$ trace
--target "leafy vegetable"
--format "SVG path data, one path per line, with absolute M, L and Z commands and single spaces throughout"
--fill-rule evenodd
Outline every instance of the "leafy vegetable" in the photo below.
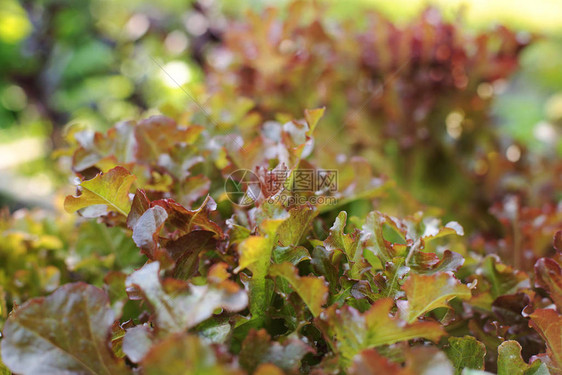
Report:
M 175 279 L 166 279 L 161 281 L 159 277 L 159 262 L 153 262 L 134 272 L 128 277 L 126 282 L 130 293 L 140 292 L 142 296 L 151 306 L 154 312 L 154 323 L 157 328 L 168 333 L 181 332 L 200 323 L 213 315 L 215 309 L 220 308 L 235 312 L 244 309 L 247 304 L 247 297 L 245 292 L 239 289 L 237 285 L 227 281 L 215 286 L 207 285 L 202 286 L 190 285 Z
M 328 289 L 323 279 L 309 276 L 301 277 L 298 274 L 297 270 L 289 263 L 278 264 L 273 265 L 270 270 L 270 276 L 278 276 L 287 280 L 303 300 L 314 316 L 317 317 L 322 310 L 322 306 L 326 301 L 328 293 Z
M 529 365 L 525 363 L 521 357 L 521 345 L 516 341 L 510 341 L 503 342 L 498 348 L 498 375 L 506 375 L 510 374 L 517 375 L 522 374 L 529 375 L 548 374 L 549 372 L 545 364 L 540 361 L 536 361 Z
M 12 313 L 5 325 L 3 333 L 6 338 L 2 341 L 2 360 L 15 372 L 27 374 L 58 373 L 111 374 L 130 374 L 122 360 L 118 360 L 113 354 L 109 345 L 110 329 L 116 317 L 109 306 L 108 298 L 102 290 L 83 283 L 66 284 L 48 297 L 30 300 Z
M 86 207 L 102 205 L 127 217 L 130 209 L 129 191 L 135 180 L 135 176 L 130 174 L 124 167 L 115 167 L 106 173 L 98 175 L 92 179 L 84 181 L 80 184 L 81 192 L 80 196 L 71 196 L 67 197 L 64 204 L 65 208 L 68 212 L 73 212 Z
M 469 336 L 463 337 L 450 337 L 448 341 L 448 347 L 445 348 L 445 352 L 455 367 L 455 374 L 461 374 L 464 368 L 470 369 L 483 370 L 484 368 L 484 359 L 486 352 L 485 346 L 473 337 Z
M 501 27 L 482 35 L 466 32 L 431 8 L 400 26 L 375 13 L 354 22 L 334 18 L 316 2 L 294 1 L 283 16 L 275 8 L 237 20 L 204 18 L 209 4 L 197 3 L 199 19 L 186 18 L 185 25 L 206 24 L 207 31 L 187 43 L 197 48 L 202 80 L 182 86 L 199 104 L 167 103 L 102 132 L 70 126 L 66 134 L 67 148 L 56 152 L 62 165 L 70 165 L 79 181 L 76 195 L 67 196 L 62 207 L 73 215 L 37 210 L 0 213 L 0 327 L 2 331 L 0 373 L 43 374 L 371 374 L 562 374 L 562 253 L 561 164 L 518 147 L 517 160 L 502 147 L 513 144 L 491 122 L 490 107 L 494 94 L 516 68 L 521 50 L 534 39 Z M 165 28 L 150 16 L 146 33 L 151 45 L 175 45 L 182 31 L 158 39 Z M 141 57 L 134 65 L 114 65 L 135 76 Z M 139 19 L 122 22 L 129 34 Z M 144 37 L 121 42 L 133 48 Z
M 470 289 L 465 285 L 459 282 L 453 276 L 445 273 L 429 276 L 412 274 L 406 281 L 403 286 L 408 298 L 407 303 L 401 303 L 400 307 L 406 321 L 411 323 L 417 320 L 417 318 L 434 309 L 440 307 L 447 307 L 446 302 L 454 298 L 469 299 L 471 296 Z

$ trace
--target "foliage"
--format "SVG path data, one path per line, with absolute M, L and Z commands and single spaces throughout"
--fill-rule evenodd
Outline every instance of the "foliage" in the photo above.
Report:
M 562 284 L 562 216 L 555 161 L 527 156 L 518 164 L 504 158 L 497 129 L 488 123 L 490 98 L 483 98 L 478 88 L 504 78 L 515 69 L 522 44 L 514 33 L 502 27 L 491 34 L 471 37 L 430 10 L 402 28 L 375 14 L 364 25 L 328 24 L 320 10 L 297 1 L 290 10 L 303 12 L 302 19 L 278 16 L 273 10 L 237 23 L 218 50 L 231 54 L 231 65 L 220 68 L 208 62 L 206 79 L 211 90 L 221 90 L 210 102 L 210 112 L 189 108 L 120 123 L 102 133 L 69 126 L 66 133 L 67 146 L 56 154 L 70 165 L 77 178 L 76 192 L 59 203 L 67 212 L 47 217 L 38 212 L 19 211 L 1 216 L 0 230 L 5 240 L 0 244 L 1 280 L 2 363 L 14 373 L 279 374 L 309 373 L 464 374 L 488 372 L 532 374 L 562 373 Z M 338 169 L 337 191 L 298 191 L 292 184 L 303 169 L 317 174 L 328 169 Z M 233 172 L 243 169 L 253 173 L 259 183 L 257 191 L 232 181 Z M 227 192 L 232 183 L 253 198 L 248 205 L 233 201 Z M 462 110 L 462 131 L 457 139 L 444 124 Z M 351 89 L 349 82 L 384 86 L 378 95 Z M 338 134 L 338 122 L 349 130 L 341 147 L 327 141 Z M 283 184 L 267 184 L 274 171 L 288 175 Z M 355 114 L 338 108 L 360 106 L 366 99 L 368 106 Z M 456 182 L 438 177 L 454 169 Z M 418 188 L 428 182 L 429 199 Z M 334 204 L 312 198 L 336 198 Z M 529 184 L 510 184 L 524 178 Z M 438 210 L 427 203 L 441 203 Z

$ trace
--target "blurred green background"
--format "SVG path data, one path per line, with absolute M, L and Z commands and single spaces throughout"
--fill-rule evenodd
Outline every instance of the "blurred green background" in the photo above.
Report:
M 52 151 L 63 145 L 65 127 L 76 126 L 105 130 L 116 122 L 156 112 L 168 106 L 181 108 L 191 100 L 176 85 L 186 85 L 195 93 L 200 89 L 202 78 L 201 62 L 209 48 L 220 41 L 222 33 L 228 32 L 225 21 L 231 17 L 244 17 L 246 9 L 258 10 L 270 4 L 281 4 L 285 2 L 260 0 L 232 1 L 203 0 L 199 1 L 164 0 L 156 3 L 142 0 L 81 0 L 36 0 L 30 1 L 0 0 L 0 207 L 51 206 L 56 187 L 68 183 L 66 174 L 59 174 Z M 463 18 L 466 27 L 476 30 L 488 29 L 500 23 L 520 31 L 519 38 L 529 38 L 531 34 L 541 35 L 540 40 L 524 50 L 519 71 L 511 81 L 494 88 L 498 94 L 493 111 L 496 120 L 510 136 L 533 151 L 543 154 L 561 155 L 560 136 L 562 121 L 562 24 L 558 21 L 562 13 L 562 2 L 554 0 L 526 1 L 521 0 L 469 1 L 366 0 L 348 1 L 327 0 L 332 17 L 350 17 L 366 8 L 378 10 L 396 22 L 405 22 L 429 4 L 437 5 L 448 19 Z M 164 74 L 159 63 L 169 75 Z

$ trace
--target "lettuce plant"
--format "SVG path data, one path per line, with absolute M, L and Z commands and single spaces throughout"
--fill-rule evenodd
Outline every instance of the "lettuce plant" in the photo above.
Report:
M 556 162 L 529 158 L 517 164 L 503 158 L 496 148 L 501 134 L 476 120 L 470 138 L 451 145 L 439 123 L 444 115 L 461 107 L 475 119 L 488 117 L 488 106 L 477 87 L 505 77 L 516 67 L 517 53 L 524 44 L 505 28 L 490 36 L 501 40 L 491 48 L 485 36 L 470 39 L 429 11 L 403 30 L 378 17 L 359 32 L 349 24 L 325 25 L 316 13 L 305 27 L 292 17 L 281 22 L 274 13 L 251 17 L 226 37 L 223 47 L 241 53 L 225 71 L 208 71 L 208 86 L 224 90 L 210 101 L 211 111 L 191 111 L 120 122 L 104 133 L 68 127 L 67 146 L 56 154 L 71 165 L 77 187 L 60 202 L 66 212 L 48 217 L 37 211 L 2 214 L 0 307 L 2 330 L 0 372 L 22 374 L 372 374 L 512 374 L 562 374 L 562 207 L 559 202 Z M 444 150 L 458 150 L 460 165 L 475 164 L 476 172 L 459 170 L 469 194 L 456 205 L 444 200 L 440 209 L 419 201 L 419 186 L 405 184 L 403 170 L 389 176 L 379 173 L 384 159 L 392 171 L 400 163 L 381 152 L 400 144 L 396 156 L 427 161 Z M 346 84 L 379 76 L 390 80 L 390 86 L 358 120 L 362 132 L 343 135 L 349 149 L 324 143 L 336 134 L 330 127 L 343 103 L 365 99 Z M 436 197 L 455 188 L 437 179 L 427 187 Z M 410 56 L 408 69 L 397 74 L 395 61 L 402 53 Z M 308 46 L 306 55 L 293 54 L 291 41 Z M 227 83 L 234 76 L 239 92 L 230 90 Z M 311 93 L 307 78 L 317 83 L 318 93 Z M 489 139 L 484 150 L 477 150 L 479 138 Z M 428 84 L 432 81 L 428 98 L 418 97 Z M 279 55 L 266 38 L 277 38 Z M 424 181 L 438 178 L 425 170 Z M 384 43 L 395 41 L 386 56 Z M 301 109 L 302 99 L 314 109 Z M 512 182 L 526 178 L 527 185 Z
M 419 213 L 401 218 L 374 209 L 362 217 L 348 215 L 341 205 L 283 204 L 281 194 L 299 195 L 289 183 L 281 184 L 276 192 L 264 186 L 249 206 L 232 202 L 224 190 L 233 168 L 244 159 L 253 158 L 256 176 L 269 166 L 288 169 L 289 179 L 296 178 L 300 168 L 319 170 L 312 157 L 302 158 L 324 109 L 306 111 L 304 119 L 282 125 L 275 140 L 262 131 L 239 147 L 215 148 L 214 143 L 230 141 L 197 125 L 183 124 L 162 116 L 119 125 L 105 134 L 92 133 L 93 142 L 74 144 L 73 167 L 81 179 L 76 194 L 65 197 L 64 208 L 69 212 L 79 211 L 85 223 L 92 220 L 131 238 L 146 262 L 138 270 L 108 272 L 99 288 L 82 282 L 67 283 L 51 294 L 14 306 L 3 327 L 2 360 L 15 373 L 183 373 L 368 373 L 384 367 L 388 373 L 421 373 L 426 370 L 448 373 L 485 369 L 505 373 L 514 367 L 522 373 L 558 373 L 560 364 L 558 342 L 562 321 L 555 307 L 560 302 L 559 257 L 539 259 L 533 276 L 501 263 L 496 256 L 475 253 L 459 239 L 465 234 L 458 222 L 441 223 L 440 219 Z M 395 186 L 371 177 L 361 186 L 338 186 L 349 194 L 338 199 L 369 206 L 378 200 L 390 200 Z M 562 232 L 558 232 L 554 244 L 559 249 Z M 354 165 L 342 165 L 342 175 Z M 213 180 L 196 173 L 203 169 Z M 126 248 L 115 248 L 116 258 Z

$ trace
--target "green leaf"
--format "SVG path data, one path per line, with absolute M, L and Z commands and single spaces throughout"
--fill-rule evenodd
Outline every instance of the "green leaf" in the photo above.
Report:
M 536 285 L 542 287 L 548 291 L 550 297 L 560 311 L 562 311 L 562 269 L 556 261 L 550 258 L 541 258 L 535 263 Z
M 253 316 L 260 316 L 264 315 L 267 305 L 266 277 L 268 273 L 270 265 L 273 244 L 269 237 L 258 236 L 251 236 L 238 245 L 238 251 L 240 255 L 239 265 L 234 271 L 235 273 L 246 268 L 253 272 L 250 283 L 250 310 Z
M 93 255 L 111 255 L 115 256 L 115 262 L 119 269 L 131 271 L 136 267 L 142 265 L 144 258 L 135 244 L 127 230 L 119 227 L 110 227 L 94 220 L 90 220 L 82 223 L 79 228 L 78 240 L 75 244 L 75 249 L 78 256 L 82 258 L 86 258 Z
M 168 217 L 168 215 L 165 209 L 159 206 L 155 206 L 146 210 L 136 221 L 134 225 L 132 238 L 136 245 L 151 259 L 155 259 L 156 250 L 159 246 L 158 239 L 160 232 L 164 225 Z
M 211 184 L 211 180 L 207 177 L 203 175 L 188 176 L 180 186 L 181 190 L 178 194 L 180 198 L 179 201 L 182 205 L 189 207 L 196 201 L 200 198 L 208 194 Z
M 322 305 L 325 304 L 328 296 L 328 288 L 323 278 L 321 278 L 310 276 L 299 276 L 296 268 L 291 263 L 273 264 L 269 272 L 272 277 L 282 277 L 288 281 L 291 286 L 299 295 L 303 300 L 314 316 L 317 317 L 322 310 Z
M 305 236 L 310 227 L 311 222 L 318 213 L 312 206 L 306 205 L 294 206 L 289 211 L 289 217 L 281 223 L 277 230 L 278 238 L 277 238 L 281 246 L 296 246 L 300 244 Z
M 266 201 L 260 207 L 260 208 L 256 213 L 256 222 L 258 225 L 260 234 L 267 236 L 272 238 L 278 234 L 280 226 L 291 217 L 289 212 L 279 203 L 270 203 Z M 304 212 L 300 210 L 292 211 L 295 213 Z
M 273 248 L 276 243 L 281 226 L 292 217 L 281 204 L 264 202 L 259 208 L 255 215 L 255 220 L 258 226 L 260 235 L 250 236 L 238 244 L 239 262 L 238 267 L 233 271 L 236 273 L 246 268 L 252 272 L 252 276 L 249 280 L 250 288 L 250 311 L 254 317 L 263 317 L 268 307 L 269 296 L 268 285 L 266 280 L 271 262 Z M 297 210 L 292 212 L 294 222 L 300 222 L 299 218 L 306 217 L 313 212 L 309 210 Z M 291 226 L 290 230 L 295 230 Z
M 335 294 L 338 288 L 338 280 L 339 274 L 338 270 L 334 264 L 331 260 L 330 253 L 324 247 L 320 246 L 316 246 L 313 250 L 311 264 L 317 274 L 324 276 L 329 286 L 330 294 Z
M 323 116 L 325 111 L 325 107 L 321 107 L 323 108 L 312 109 L 314 110 L 305 109 L 305 119 L 308 125 L 309 130 L 307 132 L 307 136 L 311 136 L 315 129 L 319 120 Z
M 104 289 L 108 295 L 112 309 L 114 310 L 116 316 L 121 316 L 124 306 L 128 298 L 126 291 L 125 283 L 127 275 L 121 272 L 114 271 L 107 274 L 104 278 Z
M 7 366 L 6 367 L 2 360 L 1 353 L 0 354 L 0 375 L 12 375 L 12 373 Z
M 347 365 L 354 356 L 365 349 L 386 345 L 418 338 L 424 338 L 434 341 L 438 340 L 445 332 L 439 323 L 431 322 L 416 322 L 412 324 L 408 324 L 398 317 L 391 317 L 390 311 L 394 305 L 394 301 L 388 297 L 376 301 L 368 311 L 361 315 L 356 309 L 344 305 L 340 310 L 333 305 L 322 314 L 317 323 L 324 333 L 325 339 L 331 343 L 332 348 L 342 356 L 342 364 Z
M 70 373 L 95 375 L 124 374 L 131 373 L 125 366 L 123 361 L 114 357 L 109 345 L 110 329 L 114 322 L 115 316 L 106 294 L 98 288 L 83 283 L 65 284 L 48 297 L 32 299 L 13 312 L 8 319 L 4 327 L 2 345 L 2 360 L 14 373 L 27 374 Z
M 448 340 L 448 346 L 444 347 L 444 351 L 453 364 L 455 369 L 455 374 L 460 375 L 464 368 L 480 370 L 484 370 L 484 359 L 486 352 L 485 345 L 469 335 L 464 337 L 450 337 Z
M 271 363 L 284 370 L 290 373 L 295 373 L 300 366 L 301 359 L 308 353 L 314 351 L 310 347 L 301 340 L 294 337 L 287 338 L 281 343 L 271 340 L 270 336 L 265 330 L 251 330 L 243 341 L 239 357 L 241 366 L 252 374 L 260 364 L 267 363 Z
M 495 256 L 487 256 L 482 266 L 482 273 L 490 283 L 491 287 L 491 291 L 493 299 L 503 295 L 515 293 L 520 288 L 525 288 L 530 287 L 529 278 L 524 272 L 515 270 L 513 267 L 500 263 Z
M 548 375 L 549 373 L 546 365 L 539 360 L 534 361 L 531 365 L 526 363 L 521 356 L 521 345 L 516 341 L 511 340 L 503 342 L 498 348 L 497 373 L 499 375 Z
M 238 266 L 233 272 L 238 272 L 246 268 L 250 269 L 254 273 L 265 273 L 269 266 L 272 247 L 271 240 L 268 238 L 261 236 L 251 236 L 238 245 L 238 251 L 240 255 L 240 258 Z
M 552 373 L 557 374 L 562 373 L 562 317 L 555 310 L 547 309 L 538 309 L 530 315 L 531 319 L 530 324 L 540 335 L 546 343 L 547 349 L 547 355 L 550 360 L 548 366 Z
M 434 239 L 440 238 L 446 236 L 453 234 L 455 235 L 462 236 L 464 235 L 464 230 L 461 225 L 457 222 L 452 221 L 448 223 L 442 227 L 440 220 L 433 218 L 427 218 L 424 222 L 425 226 L 423 234 L 421 236 L 425 243 L 427 243 Z
M 343 211 L 338 214 L 338 215 L 333 225 L 330 229 L 329 235 L 324 241 L 324 245 L 326 249 L 331 251 L 340 250 L 347 255 L 349 260 L 352 261 L 361 256 L 361 253 L 357 254 L 359 231 L 358 229 L 349 234 L 345 234 L 344 232 L 347 220 L 347 213 Z
M 371 211 L 366 218 L 362 230 L 362 241 L 366 249 L 371 252 L 380 259 L 380 261 L 383 265 L 387 262 L 390 261 L 397 255 L 395 250 L 390 245 L 383 237 L 383 224 L 391 220 L 383 214 L 377 211 Z
M 375 302 L 369 310 L 364 314 L 366 321 L 366 326 L 368 333 L 368 340 L 369 346 L 375 346 L 385 345 L 421 337 L 431 340 L 436 340 L 442 336 L 443 332 L 439 324 L 432 322 L 416 322 L 412 324 L 406 324 L 396 317 L 394 318 L 390 317 L 390 311 L 393 305 L 393 300 L 384 298 Z
M 211 317 L 217 308 L 222 308 L 232 312 L 240 311 L 247 306 L 248 299 L 245 291 L 240 289 L 238 285 L 228 280 L 216 285 L 205 285 L 197 286 L 175 279 L 168 279 L 160 280 L 159 273 L 159 262 L 152 262 L 130 275 L 127 279 L 128 292 L 137 287 L 145 300 L 150 304 L 155 316 L 155 324 L 160 330 L 170 333 L 181 332 L 198 324 Z
M 416 321 L 419 317 L 432 310 L 439 307 L 448 307 L 447 302 L 456 297 L 463 299 L 470 299 L 471 293 L 469 287 L 461 283 L 453 276 L 447 273 L 441 273 L 433 275 L 425 275 L 411 274 L 404 284 L 402 288 L 406 293 L 407 297 L 407 303 L 400 303 L 399 307 L 406 321 L 410 323 Z
M 441 259 L 435 253 L 417 252 L 413 255 L 409 266 L 415 273 L 422 274 L 432 275 L 439 272 L 452 272 L 457 270 L 464 264 L 464 258 L 459 254 L 446 249 Z
M 362 278 L 361 274 L 367 270 L 369 266 L 363 256 L 363 248 L 360 244 L 360 232 L 357 228 L 351 233 L 345 235 L 344 231 L 347 219 L 347 213 L 343 210 L 337 217 L 333 225 L 330 229 L 330 234 L 324 241 L 324 245 L 327 250 L 332 251 L 339 250 L 345 254 L 351 267 L 351 268 L 348 272 L 349 277 L 353 279 L 359 280 Z
M 118 212 L 126 217 L 130 211 L 131 205 L 129 198 L 129 191 L 136 178 L 136 177 L 128 172 L 125 168 L 119 166 L 110 170 L 106 173 L 101 173 L 92 179 L 83 181 L 80 185 L 81 189 L 81 194 L 77 196 L 67 196 L 64 203 L 64 207 L 66 211 L 71 213 L 83 208 L 98 205 L 103 205 L 108 207 L 108 209 Z
M 302 246 L 290 246 L 286 247 L 276 246 L 273 250 L 273 259 L 275 263 L 281 263 L 288 262 L 295 265 L 305 260 L 311 260 L 310 254 L 306 248 Z

